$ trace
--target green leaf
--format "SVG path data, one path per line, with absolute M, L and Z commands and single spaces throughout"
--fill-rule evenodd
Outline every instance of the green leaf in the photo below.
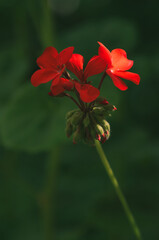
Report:
M 30 85 L 22 88 L 18 90 L 6 107 L 3 111 L 3 116 L 1 116 L 0 126 L 0 130 L 2 137 L 2 141 L 5 146 L 11 148 L 32 152 L 42 151 L 49 150 L 53 147 L 53 145 L 66 140 L 65 133 L 65 115 L 69 107 L 67 100 L 65 100 L 65 107 L 62 106 L 63 99 L 51 98 L 44 89 L 37 88 L 37 89 Z

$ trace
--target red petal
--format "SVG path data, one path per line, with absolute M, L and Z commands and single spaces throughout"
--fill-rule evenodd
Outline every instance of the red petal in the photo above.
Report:
M 114 71 L 114 74 L 117 76 L 131 81 L 137 85 L 139 85 L 140 81 L 140 76 L 138 74 L 130 72 L 124 72 L 118 71 Z
M 51 91 L 55 96 L 58 95 L 66 90 L 70 91 L 74 86 L 73 82 L 68 79 L 62 78 L 57 77 L 57 78 L 53 80 L 51 87 Z
M 100 57 L 106 61 L 106 63 L 108 66 L 109 68 L 111 65 L 111 53 L 110 52 L 102 43 L 98 42 L 100 46 L 98 50 L 98 53 Z
M 82 82 L 83 79 L 83 67 L 84 59 L 82 55 L 78 54 L 73 54 L 71 58 L 67 64 L 66 65 L 67 69 L 74 73 Z
M 89 84 L 81 84 L 76 82 L 75 85 L 76 90 L 79 92 L 81 100 L 84 102 L 88 102 L 87 103 L 94 101 L 100 94 L 100 91 L 96 88 Z
M 56 65 L 56 61 L 55 59 L 58 54 L 57 50 L 53 47 L 49 47 L 45 49 L 43 53 L 37 60 L 37 65 L 41 68 L 45 68 Z
M 105 61 L 100 57 L 99 56 L 95 56 L 91 58 L 86 67 L 84 72 L 84 76 L 85 82 L 87 78 L 94 75 L 98 74 L 102 72 L 106 69 L 106 65 L 107 65 Z
M 118 77 L 113 74 L 110 70 L 105 71 L 107 72 L 107 73 L 111 78 L 115 86 L 121 90 L 124 91 L 128 89 L 127 85 Z
M 74 87 L 74 83 L 68 79 L 63 78 L 59 78 L 61 79 L 61 83 L 64 89 L 68 90 L 69 91 Z
M 129 70 L 133 65 L 133 61 L 128 59 L 127 60 L 127 55 L 125 51 L 122 49 L 115 49 L 111 52 L 112 64 L 113 68 L 116 70 L 123 70 L 121 71 Z
M 74 47 L 69 47 L 65 49 L 60 52 L 57 57 L 57 63 L 58 65 L 62 65 L 67 63 L 71 57 L 73 53 Z
M 41 84 L 43 83 L 47 83 L 48 81 L 52 80 L 58 76 L 60 74 L 56 72 L 58 71 L 54 71 L 51 69 L 41 69 L 39 70 L 38 70 L 32 75 L 31 80 L 32 85 L 36 87 Z
M 51 87 L 51 91 L 54 96 L 58 95 L 65 91 L 65 90 L 62 85 L 61 80 L 61 79 L 57 77 L 52 83 Z

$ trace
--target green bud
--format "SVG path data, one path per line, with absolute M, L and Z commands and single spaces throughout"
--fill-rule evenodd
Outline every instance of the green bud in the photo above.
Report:
M 104 119 L 104 115 L 100 115 L 92 113 L 91 118 L 93 122 L 93 123 L 97 123 L 103 120 Z
M 110 126 L 106 119 L 105 118 L 110 115 L 110 111 L 113 111 L 117 109 L 112 105 L 110 104 L 105 104 L 106 100 L 101 99 L 97 99 L 100 101 L 96 101 L 92 109 L 89 109 L 89 112 L 84 112 L 78 109 L 69 112 L 66 116 L 67 121 L 66 124 L 66 133 L 69 138 L 72 134 L 73 136 L 73 142 L 76 143 L 82 140 L 85 143 L 90 145 L 94 145 L 94 140 L 97 139 L 102 143 L 104 143 L 110 136 Z M 101 100 L 105 101 L 102 105 L 100 102 Z
M 105 104 L 104 109 L 107 111 L 114 111 L 116 108 L 114 105 L 110 104 L 106 105 Z
M 106 136 L 107 140 L 109 139 L 110 135 L 110 131 L 107 130 L 106 132 Z
M 104 134 L 104 130 L 102 126 L 98 124 L 95 126 L 96 132 L 97 134 L 102 135 Z
M 67 120 L 72 117 L 72 116 L 76 111 L 80 111 L 77 109 L 75 110 L 69 111 L 66 115 L 66 120 Z
M 90 118 L 88 113 L 87 113 L 83 121 L 84 128 L 85 127 L 87 127 L 90 123 Z
M 66 133 L 67 137 L 70 137 L 73 133 L 73 127 L 71 123 L 69 122 L 71 121 L 67 121 L 66 126 Z
M 78 129 L 74 132 L 73 137 L 73 143 L 75 144 L 81 140 L 81 134 L 80 129 Z
M 93 127 L 92 129 L 90 125 L 89 126 L 85 128 L 84 141 L 84 143 L 91 145 L 95 144 L 94 143 L 94 140 L 95 138 L 93 134 L 92 133 L 93 129 L 92 131 Z
M 97 103 L 101 105 L 106 105 L 110 103 L 103 97 L 99 97 L 96 99 L 96 103 Z
M 97 135 L 95 128 L 90 128 L 90 132 L 92 139 L 96 139 L 96 135 Z
M 105 111 L 104 107 L 93 107 L 93 111 L 92 109 L 93 115 L 102 115 L 106 112 Z
M 104 130 L 104 132 L 109 131 L 110 131 L 110 125 L 104 118 L 100 123 L 101 127 L 102 126 Z
M 75 113 L 72 115 L 70 119 L 72 124 L 72 125 L 77 126 L 81 121 L 83 116 L 83 112 L 79 111 L 75 111 L 77 112 L 73 112 Z

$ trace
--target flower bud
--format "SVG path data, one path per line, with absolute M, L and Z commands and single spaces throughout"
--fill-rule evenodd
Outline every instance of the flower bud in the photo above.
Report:
M 106 105 L 110 103 L 103 97 L 98 97 L 96 100 L 96 102 L 102 105 Z
M 73 136 L 73 143 L 76 143 L 82 140 L 83 140 L 83 142 L 90 145 L 94 145 L 94 142 L 96 139 L 102 143 L 109 139 L 110 135 L 110 125 L 106 119 L 107 116 L 110 115 L 109 111 L 114 111 L 115 109 L 114 105 L 108 104 L 102 105 L 98 105 L 99 103 L 95 102 L 91 109 L 87 108 L 85 112 L 78 109 L 69 112 L 66 117 L 67 121 L 66 126 L 66 133 L 69 138 L 72 134 Z
M 77 109 L 75 110 L 70 111 L 66 114 L 66 118 L 68 121 L 69 117 L 70 119 L 72 115 L 77 111 L 79 110 Z
M 106 139 L 108 140 L 110 136 L 110 131 L 107 130 L 106 133 Z
M 88 113 L 87 113 L 83 121 L 84 126 L 87 127 L 90 123 L 90 118 Z
M 79 111 L 74 112 L 70 119 L 71 119 L 71 121 L 72 125 L 76 126 L 81 122 L 83 115 L 83 111 L 82 113 L 79 109 Z
M 105 111 L 104 107 L 100 106 L 102 107 L 93 107 L 93 110 L 92 111 L 94 115 L 100 115 L 100 116 L 104 114 L 105 112 Z
M 73 134 L 73 126 L 69 120 L 68 120 L 66 124 L 66 134 L 68 138 Z
M 82 138 L 81 139 L 81 134 L 80 129 L 78 129 L 74 132 L 73 137 L 73 143 L 75 144 L 81 140 Z
M 106 111 L 112 111 L 117 110 L 115 106 L 111 104 L 107 104 L 109 105 L 105 105 L 104 107 Z
M 102 135 L 104 134 L 104 130 L 102 126 L 98 124 L 96 124 L 95 129 L 97 133 L 97 134 Z
M 110 125 L 104 118 L 100 123 L 104 130 L 104 132 L 109 131 L 110 131 Z

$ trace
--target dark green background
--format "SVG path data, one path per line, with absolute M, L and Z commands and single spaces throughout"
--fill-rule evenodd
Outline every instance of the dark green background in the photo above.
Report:
M 111 124 L 111 138 L 103 146 L 137 221 L 145 240 L 159 239 L 159 142 L 158 135 L 159 131 L 158 106 L 159 77 L 158 18 L 158 6 L 155 0 L 148 1 L 106 0 L 50 0 L 48 8 L 47 1 L 37 0 L 0 0 L 0 119 L 0 240 L 7 240 L 131 240 L 135 239 L 131 228 L 124 214 L 123 210 L 98 156 L 94 148 L 81 144 L 73 145 L 71 139 L 65 138 L 65 113 L 74 108 L 74 104 L 63 98 L 52 98 L 47 95 L 50 84 L 42 85 L 35 89 L 30 83 L 30 77 L 37 68 L 36 59 L 46 47 L 52 45 L 60 51 L 69 46 L 75 46 L 75 52 L 83 54 L 86 62 L 97 53 L 98 47 L 97 41 L 101 41 L 111 50 L 115 48 L 122 48 L 126 50 L 129 58 L 135 61 L 133 71 L 139 73 L 141 77 L 141 84 L 137 86 L 128 82 L 129 89 L 124 93 L 116 88 L 108 77 L 103 84 L 102 94 L 107 100 L 116 105 L 118 109 L 109 120 Z M 94 83 L 98 84 L 100 76 L 94 76 Z

